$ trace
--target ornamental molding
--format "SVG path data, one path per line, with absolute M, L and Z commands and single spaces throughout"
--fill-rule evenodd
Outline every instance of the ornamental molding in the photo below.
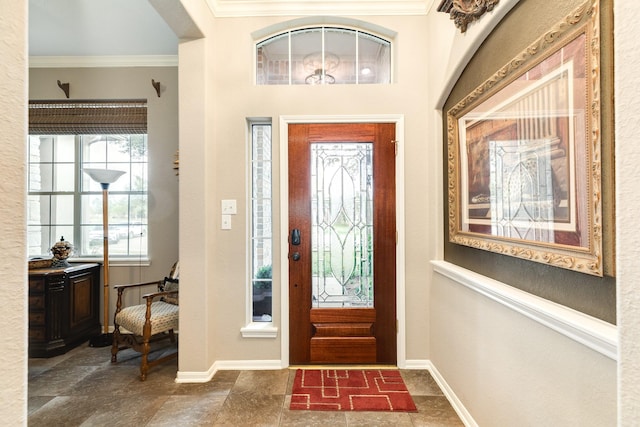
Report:
M 443 0 L 438 7 L 437 11 L 442 12 L 449 13 L 451 18 L 462 33 L 466 32 L 468 24 L 478 19 L 487 12 L 492 11 L 495 6 L 499 3 L 499 0 Z

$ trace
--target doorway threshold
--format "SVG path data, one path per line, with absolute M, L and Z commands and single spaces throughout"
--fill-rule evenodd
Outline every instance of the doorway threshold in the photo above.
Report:
M 377 369 L 384 370 L 395 369 L 399 369 L 397 365 L 375 364 L 311 364 L 309 365 L 291 365 L 287 368 L 293 370 L 300 369 L 304 370 L 333 369 L 339 370 L 360 369 Z

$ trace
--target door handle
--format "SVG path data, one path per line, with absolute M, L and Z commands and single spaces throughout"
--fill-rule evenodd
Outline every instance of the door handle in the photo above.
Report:
M 296 228 L 291 231 L 291 244 L 295 246 L 296 246 L 300 245 L 301 241 L 301 239 L 300 230 Z

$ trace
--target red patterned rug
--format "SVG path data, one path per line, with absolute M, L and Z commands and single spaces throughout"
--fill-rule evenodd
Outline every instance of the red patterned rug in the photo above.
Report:
M 298 369 L 293 384 L 290 409 L 295 410 L 357 411 L 384 411 L 417 412 L 416 407 L 410 395 L 398 370 L 385 370 L 367 369 L 363 370 L 307 369 Z

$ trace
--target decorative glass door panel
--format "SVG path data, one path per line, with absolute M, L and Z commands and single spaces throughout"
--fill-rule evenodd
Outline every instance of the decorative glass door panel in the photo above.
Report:
M 311 148 L 311 220 L 312 308 L 320 308 L 373 307 L 374 298 L 373 267 L 373 143 L 312 143 Z

